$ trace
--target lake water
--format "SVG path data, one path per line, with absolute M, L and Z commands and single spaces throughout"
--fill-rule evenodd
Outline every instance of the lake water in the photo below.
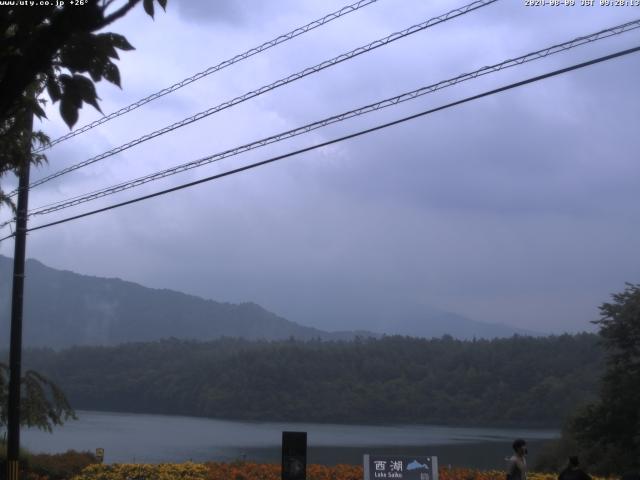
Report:
M 93 451 L 99 447 L 105 449 L 105 462 L 136 462 L 229 461 L 240 459 L 270 463 L 280 463 L 281 431 L 308 431 L 308 462 L 331 465 L 339 463 L 361 464 L 364 453 L 376 454 L 437 455 L 442 466 L 448 464 L 481 468 L 504 468 L 504 458 L 511 454 L 511 443 L 514 438 L 521 437 L 527 439 L 532 463 L 543 445 L 560 434 L 557 430 L 473 428 L 419 425 L 413 426 L 377 426 L 265 422 L 245 422 L 175 416 L 77 411 L 79 419 L 56 428 L 52 434 L 36 430 L 22 430 L 21 444 L 34 452 L 58 453 L 71 449 Z

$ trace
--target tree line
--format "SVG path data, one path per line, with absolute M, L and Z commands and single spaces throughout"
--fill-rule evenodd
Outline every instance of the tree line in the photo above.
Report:
M 169 339 L 156 342 L 123 344 L 115 347 L 76 347 L 57 352 L 47 348 L 25 351 L 25 365 L 49 377 L 65 392 L 74 408 L 81 409 L 189 415 L 234 419 L 361 423 L 436 423 L 478 425 L 558 426 L 575 408 L 596 398 L 598 381 L 603 372 L 604 353 L 595 334 L 585 334 L 537 338 L 516 336 L 508 339 L 461 341 L 448 336 L 431 340 L 394 336 L 377 339 L 359 339 L 353 342 L 289 341 L 256 342 L 227 338 L 206 342 Z
M 544 461 L 546 468 L 556 469 L 566 460 L 567 456 L 579 454 L 584 464 L 593 472 L 608 476 L 627 472 L 630 478 L 636 478 L 640 472 L 640 284 L 627 284 L 625 290 L 612 296 L 612 301 L 604 303 L 600 306 L 601 318 L 593 322 L 599 327 L 599 337 L 605 353 L 605 369 L 598 386 L 598 398 L 593 402 L 575 406 L 563 424 L 562 436 L 548 452 Z

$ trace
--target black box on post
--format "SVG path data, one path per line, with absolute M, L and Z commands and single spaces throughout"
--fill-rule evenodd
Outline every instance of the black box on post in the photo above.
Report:
M 305 480 L 306 476 L 307 442 L 307 432 L 285 432 L 282 432 L 282 480 Z

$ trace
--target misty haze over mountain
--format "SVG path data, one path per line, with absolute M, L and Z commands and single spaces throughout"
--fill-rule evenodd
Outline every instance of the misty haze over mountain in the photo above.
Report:
M 358 336 L 377 336 L 381 334 L 397 334 L 420 337 L 437 337 L 447 334 L 460 339 L 479 338 L 491 338 L 534 333 L 502 325 L 477 322 L 454 313 L 425 308 L 421 310 L 411 306 L 390 306 L 388 312 L 382 312 L 387 319 L 384 325 L 372 323 L 368 331 L 331 332 L 295 323 L 250 302 L 235 304 L 218 302 L 170 290 L 153 289 L 119 279 L 100 278 L 50 268 L 31 258 L 26 265 L 24 336 L 25 345 L 61 348 L 73 345 L 113 345 L 125 342 L 154 340 L 171 337 L 186 339 L 210 340 L 224 336 L 245 338 L 274 340 L 292 337 L 300 339 L 348 340 Z M 0 307 L 2 314 L 0 325 L 2 335 L 7 339 L 9 330 L 12 259 L 0 255 Z

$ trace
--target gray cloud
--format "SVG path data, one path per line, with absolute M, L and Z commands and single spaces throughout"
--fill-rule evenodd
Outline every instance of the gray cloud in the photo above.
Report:
M 289 0 L 280 0 L 276 3 L 270 3 L 259 0 L 175 0 L 175 7 L 179 15 L 187 22 L 205 23 L 215 25 L 226 24 L 240 26 L 267 21 L 273 21 L 273 16 L 286 16 L 301 10 L 297 2 Z
M 241 0 L 233 1 L 181 0 L 175 1 L 175 7 L 178 13 L 187 21 L 222 23 L 229 23 L 233 24 L 242 23 L 246 16 L 246 12 L 249 2 Z
M 98 275 L 123 277 L 149 286 L 174 288 L 223 301 L 255 301 L 291 319 L 323 328 L 354 328 L 416 311 L 451 310 L 476 319 L 547 331 L 583 330 L 597 314 L 597 305 L 640 276 L 637 183 L 639 176 L 637 122 L 637 57 L 628 57 L 431 115 L 400 126 L 162 198 L 38 232 L 29 236 L 29 254 L 52 266 Z M 82 193 L 230 147 L 627 20 L 628 9 L 526 9 L 517 2 L 499 2 L 493 6 L 419 34 L 248 102 L 34 191 L 32 205 Z M 151 23 L 144 17 L 124 19 L 120 28 L 138 49 L 122 57 L 124 91 L 101 86 L 106 112 L 116 108 L 341 6 L 340 2 L 282 4 L 277 10 L 268 3 L 188 2 L 184 0 Z M 100 152 L 332 56 L 452 8 L 451 2 L 379 2 L 374 6 L 183 89 L 170 96 L 50 151 L 51 167 L 34 175 L 42 175 Z M 338 136 L 531 76 L 633 45 L 634 32 L 630 34 L 464 84 L 366 118 L 349 121 L 279 145 L 165 180 L 91 205 L 102 206 Z M 45 128 L 55 133 L 65 131 L 53 115 Z M 87 110 L 82 120 L 97 115 Z

